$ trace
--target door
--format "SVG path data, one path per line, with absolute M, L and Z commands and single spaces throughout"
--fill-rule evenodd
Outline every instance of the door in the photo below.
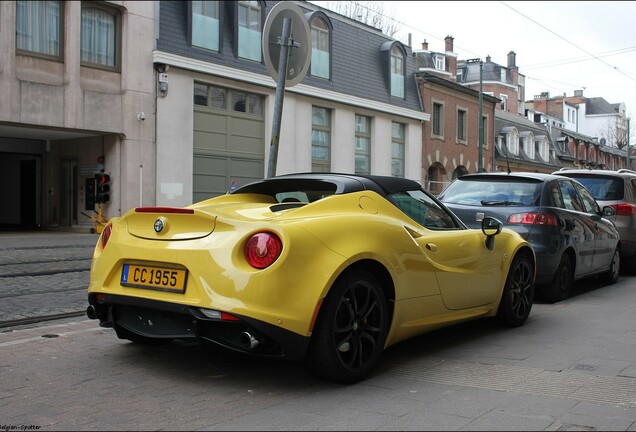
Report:
M 596 244 L 596 229 L 590 215 L 585 211 L 585 207 L 573 183 L 569 180 L 559 180 L 559 186 L 563 200 L 563 206 L 566 210 L 561 214 L 564 218 L 565 228 L 564 226 L 565 234 L 570 236 L 577 256 L 577 261 L 575 265 L 575 278 L 591 272 Z
M 35 159 L 29 159 L 20 161 L 20 180 L 19 184 L 20 206 L 20 225 L 25 228 L 32 228 L 37 226 L 37 217 L 36 206 L 38 197 L 37 190 L 37 165 Z
M 489 304 L 496 300 L 501 288 L 504 275 L 504 267 L 501 263 L 506 260 L 503 248 L 498 247 L 498 239 L 495 237 L 495 247 L 490 251 L 485 244 L 485 236 L 481 230 L 471 229 L 472 230 L 461 229 L 452 216 L 421 190 L 392 193 L 391 199 L 406 215 L 423 227 L 422 234 L 414 237 L 422 252 L 433 266 L 444 304 L 449 310 L 461 310 Z
M 575 183 L 575 186 L 580 195 L 586 211 L 590 218 L 595 235 L 595 247 L 591 271 L 595 273 L 607 269 L 611 264 L 618 241 L 618 237 L 611 221 L 602 217 L 600 207 L 588 190 L 581 185 Z
M 78 206 L 77 185 L 78 173 L 76 159 L 62 159 L 60 165 L 60 174 L 59 178 L 60 182 L 60 195 L 59 199 L 60 205 L 60 226 L 66 227 L 77 224 Z

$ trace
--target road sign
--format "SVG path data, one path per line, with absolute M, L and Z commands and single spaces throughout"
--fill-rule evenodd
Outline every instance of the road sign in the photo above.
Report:
M 284 1 L 273 6 L 265 21 L 262 42 L 265 62 L 269 72 L 274 81 L 278 81 L 281 45 L 285 43 L 288 48 L 287 68 L 285 79 L 285 87 L 290 87 L 299 83 L 305 76 L 308 70 L 311 59 L 311 31 L 307 19 L 300 8 L 296 4 L 289 1 Z M 290 35 L 288 40 L 283 40 L 283 25 L 286 18 L 291 21 Z

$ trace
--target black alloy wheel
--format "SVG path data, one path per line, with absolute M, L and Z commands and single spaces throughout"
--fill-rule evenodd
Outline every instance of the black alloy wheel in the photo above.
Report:
M 383 351 L 388 331 L 388 311 L 386 298 L 378 280 L 371 273 L 361 270 L 354 270 L 346 273 L 339 278 L 324 301 L 314 328 L 305 362 L 307 369 L 314 374 L 338 382 L 349 384 L 361 381 L 369 374 L 378 361 Z
M 516 257 L 511 265 L 497 313 L 497 318 L 499 322 L 505 325 L 513 327 L 522 325 L 527 319 L 530 313 L 534 299 L 534 271 L 531 259 L 527 254 L 521 254 Z

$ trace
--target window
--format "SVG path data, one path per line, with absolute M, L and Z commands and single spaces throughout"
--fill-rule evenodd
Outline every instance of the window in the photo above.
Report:
M 405 169 L 405 125 L 401 123 L 392 122 L 392 144 L 391 175 L 397 177 L 404 177 Z
M 524 150 L 529 159 L 535 159 L 535 144 L 534 140 L 532 136 L 526 138 L 524 145 Z
M 399 192 L 391 194 L 390 198 L 401 211 L 419 224 L 429 229 L 435 230 L 452 229 L 459 229 L 459 226 L 451 214 L 442 208 L 431 198 L 427 194 L 420 190 L 408 190 L 410 191 Z
M 370 141 L 371 137 L 370 130 L 370 126 L 371 118 L 364 116 L 356 115 L 355 120 L 356 121 L 355 128 L 355 174 L 370 174 Z
M 549 161 L 549 146 L 547 141 L 547 137 L 544 137 L 539 140 L 536 141 L 540 158 L 544 161 Z
M 505 94 L 500 94 L 499 97 L 501 99 L 500 108 L 501 110 L 506 111 L 507 111 L 507 104 L 508 96 Z
M 311 75 L 329 79 L 330 77 L 330 37 L 329 28 L 325 20 L 319 17 L 314 17 L 311 22 L 312 51 L 311 58 Z
M 439 103 L 433 103 L 433 114 L 432 131 L 433 135 L 443 136 L 442 129 L 443 131 L 443 105 Z
M 488 117 L 486 116 L 482 116 L 482 120 L 483 140 L 482 147 L 488 149 Z
M 517 155 L 519 154 L 519 135 L 517 130 L 514 129 L 506 134 L 506 146 L 510 154 Z
M 598 204 L 595 199 L 585 187 L 581 185 L 575 183 L 574 185 L 579 194 L 582 203 L 587 213 L 594 214 L 598 215 L 601 214 L 601 210 Z
M 565 209 L 573 210 L 581 212 L 585 212 L 585 209 L 580 199 L 574 186 L 571 182 L 567 181 L 559 181 L 559 183 L 563 200 L 563 204 Z
M 263 117 L 263 96 L 251 93 L 234 90 L 229 90 L 221 87 L 213 86 L 201 83 L 194 83 L 194 104 L 200 106 L 205 106 L 209 108 L 221 110 L 226 110 L 230 109 L 234 112 L 238 112 L 260 117 Z
M 397 97 L 404 98 L 404 56 L 402 52 L 398 46 L 394 46 L 391 50 L 391 95 Z
M 435 68 L 436 70 L 445 71 L 445 56 L 441 54 L 435 54 L 433 57 Z
M 202 106 L 208 106 L 208 87 L 203 84 L 194 83 L 194 104 Z
M 219 1 L 192 1 L 192 45 L 215 51 L 219 51 Z
M 238 41 L 238 56 L 244 58 L 260 62 L 262 57 L 261 52 L 261 8 L 258 1 L 240 1 L 238 5 L 239 26 Z
M 459 109 L 457 111 L 457 140 L 460 141 L 465 141 L 466 139 L 466 119 L 467 113 L 465 110 Z
M 26 51 L 44 56 L 61 60 L 62 56 L 61 41 L 60 37 L 62 29 L 62 6 L 60 1 L 32 1 L 18 0 L 16 3 L 16 49 L 19 51 Z
M 81 64 L 112 69 L 118 67 L 119 47 L 119 14 L 113 10 L 94 5 L 90 3 L 83 3 L 81 15 L 81 41 L 80 45 L 81 59 Z
M 331 116 L 331 110 L 319 107 L 312 107 L 312 172 L 328 172 L 331 170 L 330 157 L 330 147 L 331 124 L 330 120 Z

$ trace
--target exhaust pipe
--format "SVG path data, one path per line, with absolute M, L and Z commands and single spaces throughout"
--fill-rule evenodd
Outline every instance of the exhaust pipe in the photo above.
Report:
M 253 350 L 254 349 L 258 346 L 259 342 L 253 335 L 246 331 L 239 336 L 239 342 L 241 346 L 245 349 Z
M 89 305 L 87 308 L 86 313 L 89 319 L 97 319 L 97 312 L 94 306 L 93 305 Z

